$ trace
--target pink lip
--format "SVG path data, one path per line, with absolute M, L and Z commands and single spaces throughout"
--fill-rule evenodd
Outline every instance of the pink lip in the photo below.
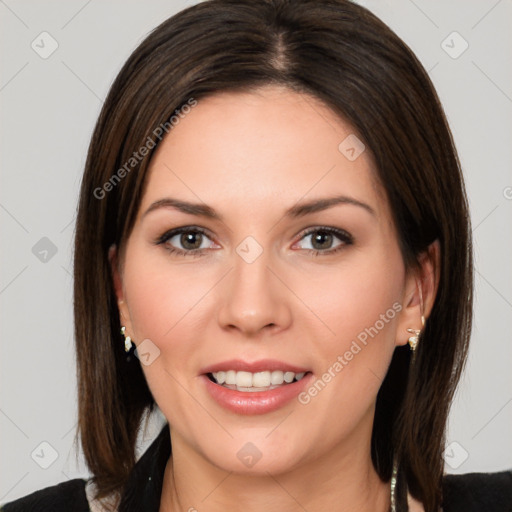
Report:
M 299 381 L 295 381 L 267 391 L 255 392 L 244 392 L 230 389 L 211 381 L 207 375 L 201 375 L 200 378 L 204 384 L 206 390 L 217 403 L 224 408 L 235 413 L 245 415 L 253 415 L 269 413 L 275 411 L 284 406 L 295 398 L 305 387 L 309 385 L 314 377 L 312 373 L 308 373 Z
M 240 371 L 245 371 L 253 373 L 264 371 L 271 371 L 280 370 L 285 372 L 288 371 L 296 373 L 309 372 L 309 369 L 296 366 L 280 361 L 271 359 L 260 360 L 251 362 L 249 362 L 237 359 L 222 362 L 211 365 L 200 370 L 200 374 L 214 373 L 214 372 L 231 370 Z

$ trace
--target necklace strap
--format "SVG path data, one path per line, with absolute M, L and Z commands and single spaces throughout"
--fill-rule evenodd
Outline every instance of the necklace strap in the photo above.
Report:
M 390 487 L 390 512 L 396 512 L 396 489 L 397 481 L 398 467 L 398 463 L 395 456 L 394 460 L 391 480 Z

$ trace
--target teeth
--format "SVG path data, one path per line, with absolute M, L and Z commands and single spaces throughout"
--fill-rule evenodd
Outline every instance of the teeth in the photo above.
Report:
M 262 372 L 259 372 L 252 374 L 252 381 L 250 386 L 247 387 L 266 387 L 270 385 L 271 383 L 271 379 L 270 372 L 266 371 Z
M 283 384 L 284 380 L 284 373 L 281 371 L 273 371 L 271 374 L 271 384 L 274 385 L 279 385 Z
M 284 374 L 284 381 L 288 383 L 291 383 L 294 379 L 295 378 L 295 374 L 292 372 L 287 372 L 285 373 Z
M 236 372 L 231 370 L 226 372 L 226 378 L 225 383 L 231 385 L 237 384 L 236 383 Z
M 253 376 L 250 372 L 240 371 L 236 373 L 236 385 L 239 387 L 252 387 Z
M 218 384 L 230 386 L 236 386 L 237 389 L 243 391 L 257 391 L 261 388 L 267 388 L 271 386 L 279 386 L 285 383 L 292 383 L 294 380 L 299 381 L 304 377 L 305 372 L 298 373 L 278 371 L 265 371 L 253 373 L 245 371 L 239 371 L 229 370 L 211 373 Z

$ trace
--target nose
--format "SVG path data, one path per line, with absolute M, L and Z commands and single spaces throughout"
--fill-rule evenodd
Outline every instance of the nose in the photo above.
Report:
M 234 256 L 235 260 L 234 267 L 224 281 L 218 314 L 219 325 L 225 330 L 238 331 L 249 337 L 258 337 L 265 333 L 276 333 L 289 327 L 292 317 L 289 300 L 291 293 L 283 283 L 283 280 L 277 278 L 275 269 L 270 268 L 268 259 L 265 252 L 255 261 L 249 263 L 237 255 Z

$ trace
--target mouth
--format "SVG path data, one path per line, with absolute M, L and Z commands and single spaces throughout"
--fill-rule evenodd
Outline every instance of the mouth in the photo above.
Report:
M 279 388 L 302 380 L 305 376 L 312 372 L 300 372 L 296 373 L 291 371 L 276 370 L 270 371 L 271 370 L 256 372 L 254 373 L 246 371 L 227 370 L 227 371 L 210 372 L 206 374 L 210 381 L 223 387 L 228 389 L 246 393 L 255 392 L 264 392 Z
M 205 388 L 206 393 L 220 406 L 237 414 L 248 415 L 263 414 L 278 410 L 291 402 L 313 379 L 313 373 L 306 368 L 295 366 L 277 360 L 263 360 L 251 363 L 239 360 L 232 360 L 207 367 L 202 370 L 200 376 Z

